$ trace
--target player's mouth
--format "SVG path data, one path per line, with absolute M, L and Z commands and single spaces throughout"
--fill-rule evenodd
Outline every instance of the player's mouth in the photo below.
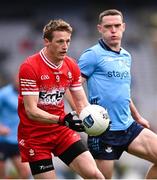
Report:
M 118 40 L 118 37 L 116 36 L 111 36 L 111 40 Z
M 66 56 L 67 51 L 62 51 L 64 52 L 60 52 L 60 55 L 64 56 L 65 54 Z

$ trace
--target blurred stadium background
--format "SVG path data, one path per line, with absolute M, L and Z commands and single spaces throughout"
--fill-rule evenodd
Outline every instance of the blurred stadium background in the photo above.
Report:
M 132 73 L 132 96 L 137 107 L 144 117 L 150 121 L 152 129 L 157 133 L 157 126 L 156 122 L 157 114 L 157 83 L 156 79 L 157 75 L 157 1 L 153 0 L 146 1 L 124 0 L 80 0 L 76 1 L 72 0 L 62 0 L 58 1 L 54 0 L 46 0 L 42 1 L 34 0 L 29 1 L 11 0 L 13 1 L 6 0 L 2 0 L 0 7 L 0 86 L 2 86 L 11 80 L 11 76 L 17 72 L 19 64 L 24 60 L 24 58 L 33 53 L 40 50 L 42 47 L 42 28 L 50 19 L 61 18 L 69 22 L 72 26 L 74 30 L 71 45 L 69 51 L 69 55 L 77 59 L 84 49 L 96 43 L 99 36 L 96 28 L 98 15 L 102 11 L 109 8 L 115 8 L 121 10 L 124 15 L 124 19 L 126 23 L 126 31 L 124 35 L 122 46 L 131 52 L 133 58 Z M 143 178 L 148 167 L 149 163 L 145 161 L 131 156 L 124 153 L 120 161 L 117 161 L 116 170 L 114 174 L 114 178 L 134 179 Z M 56 166 L 59 166 L 60 170 L 56 170 L 60 178 L 78 178 L 70 172 L 70 177 L 69 172 L 66 167 L 60 161 L 56 159 Z M 8 162 L 9 172 L 11 167 Z M 86 137 L 83 133 L 83 137 L 86 138 Z

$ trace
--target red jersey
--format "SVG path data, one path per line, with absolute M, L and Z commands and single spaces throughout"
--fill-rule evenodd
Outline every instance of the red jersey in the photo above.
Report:
M 59 115 L 64 114 L 64 106 L 63 97 L 66 90 L 68 88 L 73 91 L 78 90 L 82 88 L 81 83 L 81 77 L 79 68 L 75 61 L 71 58 L 67 56 L 65 57 L 63 62 L 58 66 L 55 65 L 48 60 L 45 56 L 42 49 L 41 52 L 27 58 L 21 66 L 19 72 L 19 81 L 20 83 L 18 103 L 18 112 L 20 119 L 19 129 L 18 133 L 21 137 L 22 133 L 24 137 L 35 137 L 46 134 L 53 133 L 62 129 L 66 126 L 61 126 L 57 124 L 49 124 L 29 119 L 25 111 L 23 100 L 24 95 L 39 95 L 38 107 L 45 111 L 55 115 Z

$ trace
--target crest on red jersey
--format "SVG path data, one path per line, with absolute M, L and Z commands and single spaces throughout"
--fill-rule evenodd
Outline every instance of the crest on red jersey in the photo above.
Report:
M 69 79 L 72 79 L 72 74 L 69 70 L 67 74 Z

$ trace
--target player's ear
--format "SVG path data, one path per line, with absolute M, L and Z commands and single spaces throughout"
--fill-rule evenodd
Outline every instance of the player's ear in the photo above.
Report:
M 98 32 L 101 33 L 101 29 L 102 29 L 100 24 L 98 24 L 97 27 Z
M 126 28 L 126 24 L 124 22 L 123 24 L 123 32 L 124 32 Z
M 46 38 L 44 38 L 44 44 L 45 46 L 49 45 L 50 41 Z

